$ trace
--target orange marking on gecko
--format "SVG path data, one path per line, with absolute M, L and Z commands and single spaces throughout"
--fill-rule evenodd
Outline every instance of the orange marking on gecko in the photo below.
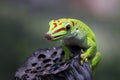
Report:
M 53 26 L 52 30 L 57 27 L 57 23 L 53 23 L 54 27 Z
M 65 30 L 65 28 L 61 28 L 57 30 L 52 33 L 54 34 L 63 30 Z

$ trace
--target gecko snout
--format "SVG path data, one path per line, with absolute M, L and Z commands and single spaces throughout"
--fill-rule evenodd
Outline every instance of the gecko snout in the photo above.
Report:
M 46 33 L 45 36 L 46 39 L 48 40 L 52 40 L 52 38 L 50 34 Z

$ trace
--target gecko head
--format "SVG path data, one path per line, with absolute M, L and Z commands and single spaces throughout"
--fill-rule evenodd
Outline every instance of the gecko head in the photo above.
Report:
M 47 33 L 45 34 L 45 38 L 47 38 L 49 40 L 55 40 L 64 39 L 68 38 L 73 37 L 76 35 L 75 33 L 77 29 L 77 27 L 75 25 L 75 19 L 65 18 L 60 18 L 62 19 L 52 20 L 49 22 L 49 29 Z

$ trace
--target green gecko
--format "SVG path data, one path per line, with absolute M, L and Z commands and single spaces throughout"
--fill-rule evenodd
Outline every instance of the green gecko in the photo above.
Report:
M 64 59 L 68 58 L 72 55 L 69 55 L 70 52 L 69 51 L 67 48 L 67 46 L 74 45 L 81 47 L 83 49 L 82 53 L 83 51 L 83 54 L 81 54 L 81 59 L 82 57 L 81 64 L 85 61 L 86 62 L 88 62 L 89 61 L 92 68 L 94 70 L 98 64 L 100 60 L 101 56 L 102 55 L 98 52 L 97 47 L 95 36 L 95 35 L 91 29 L 84 23 L 81 21 L 76 19 L 66 18 L 60 18 L 62 19 L 53 20 L 52 19 L 49 23 L 50 28 L 49 26 L 49 31 L 46 33 L 45 38 L 49 39 L 47 40 L 53 40 L 51 41 L 58 40 L 62 40 L 62 44 L 66 51 L 67 51 L 66 55 L 67 54 Z

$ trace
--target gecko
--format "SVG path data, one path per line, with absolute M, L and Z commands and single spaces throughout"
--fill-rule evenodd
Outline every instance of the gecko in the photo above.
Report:
M 82 48 L 82 54 L 79 56 L 82 58 L 80 62 L 82 65 L 84 61 L 85 62 L 89 62 L 91 67 L 92 67 L 93 71 L 94 70 L 100 61 L 101 57 L 101 53 L 98 51 L 97 46 L 96 37 L 93 31 L 83 22 L 81 20 L 69 18 L 59 18 L 61 19 L 51 20 L 49 23 L 49 29 L 47 33 L 45 34 L 45 38 L 46 38 L 51 41 L 58 41 L 58 40 L 62 41 L 63 48 L 65 49 L 66 53 L 65 57 L 64 58 L 63 57 L 64 61 L 68 59 L 70 59 L 68 58 L 72 55 L 69 54 L 70 52 L 67 47 L 73 45 L 74 45 L 78 46 Z

